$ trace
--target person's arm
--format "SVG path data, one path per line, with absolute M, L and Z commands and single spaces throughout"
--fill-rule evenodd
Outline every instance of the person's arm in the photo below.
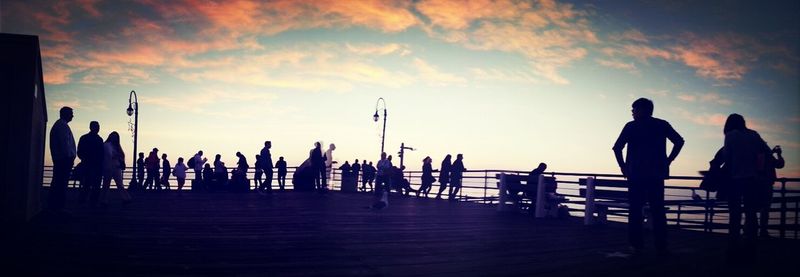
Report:
M 629 125 L 626 124 L 612 148 L 617 162 L 623 175 L 627 177 L 627 170 L 625 165 L 625 161 L 623 157 L 622 150 L 628 142 Z
M 777 159 L 775 162 L 775 168 L 780 169 L 784 168 L 785 164 L 785 161 L 782 155 L 782 151 L 780 148 L 776 148 L 775 150 L 775 154 L 777 154 Z
M 673 147 L 668 157 L 668 164 L 671 164 L 676 158 L 679 154 L 683 147 L 685 142 L 681 135 L 675 131 L 669 123 L 667 123 L 668 132 L 667 133 L 667 138 L 673 143 Z

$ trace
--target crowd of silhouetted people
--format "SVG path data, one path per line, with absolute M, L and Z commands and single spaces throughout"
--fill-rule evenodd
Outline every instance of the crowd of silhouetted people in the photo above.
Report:
M 201 150 L 187 160 L 180 156 L 173 167 L 166 152 L 159 155 L 159 148 L 154 148 L 147 154 L 139 153 L 131 183 L 126 191 L 122 179 L 125 162 L 125 154 L 120 145 L 120 135 L 116 132 L 110 132 L 104 141 L 100 135 L 100 124 L 93 120 L 89 126 L 89 132 L 80 137 L 77 147 L 68 123 L 73 119 L 73 109 L 64 106 L 50 132 L 50 148 L 54 166 L 48 208 L 57 213 L 63 213 L 66 187 L 71 176 L 79 180 L 81 185 L 79 201 L 92 207 L 107 206 L 112 180 L 125 206 L 133 200 L 127 191 L 150 191 L 173 190 L 169 180 L 173 175 L 177 182 L 177 191 L 183 191 L 189 169 L 194 172 L 191 189 L 206 191 L 255 191 L 261 194 L 270 194 L 273 190 L 272 181 L 277 170 L 278 190 L 286 190 L 287 161 L 281 156 L 274 162 L 271 153 L 272 141 L 265 141 L 262 149 L 255 157 L 253 187 L 247 177 L 251 166 L 244 154 L 236 152 L 237 165 L 229 170 L 219 153 L 210 164 Z M 728 202 L 730 216 L 728 261 L 751 261 L 756 253 L 754 240 L 758 235 L 769 236 L 767 232 L 773 185 L 776 179 L 776 169 L 785 166 L 780 147 L 770 148 L 757 132 L 747 128 L 744 117 L 738 114 L 730 114 L 724 126 L 724 144 L 714 157 L 701 185 L 703 189 L 717 192 L 716 198 Z M 654 104 L 649 99 L 641 98 L 632 103 L 632 120 L 625 125 L 612 148 L 621 171 L 628 183 L 629 225 L 629 239 L 634 255 L 643 250 L 643 214 L 646 209 L 651 215 L 655 248 L 658 255 L 668 255 L 666 220 L 664 197 L 664 180 L 669 178 L 669 167 L 679 154 L 684 144 L 684 139 L 667 121 L 653 117 Z M 386 197 L 392 190 L 404 195 L 414 194 L 427 198 L 438 180 L 439 186 L 434 198 L 441 199 L 444 193 L 449 200 L 458 199 L 465 170 L 462 153 L 453 160 L 450 154 L 444 156 L 438 169 L 433 169 L 433 160 L 429 157 L 423 158 L 421 185 L 415 190 L 404 173 L 405 167 L 393 165 L 391 155 L 382 152 L 377 164 L 363 160 L 346 161 L 338 168 L 342 174 L 342 190 L 373 192 L 380 201 L 372 207 L 384 207 L 388 204 Z M 292 178 L 295 191 L 307 190 L 327 191 L 332 172 L 334 143 L 324 152 L 321 142 L 316 142 L 310 151 L 307 159 L 297 167 Z M 543 162 L 530 176 L 538 176 L 544 172 L 546 166 Z M 744 241 L 741 232 L 741 214 L 745 214 Z M 673 144 L 671 152 L 666 154 L 667 140 Z M 80 158 L 80 164 L 73 169 L 75 157 Z M 509 191 L 513 196 L 520 191 Z

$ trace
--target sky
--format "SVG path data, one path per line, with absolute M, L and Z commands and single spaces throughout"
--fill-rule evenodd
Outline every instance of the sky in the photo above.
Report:
M 101 137 L 117 130 L 123 137 L 123 147 L 130 160 L 133 144 L 127 111 L 129 92 L 135 89 L 139 103 L 139 152 L 157 147 L 173 161 L 202 149 L 208 156 L 219 153 L 228 164 L 235 164 L 235 152 L 245 153 L 252 162 L 266 139 L 273 142 L 273 159 L 283 155 L 291 166 L 302 163 L 315 141 L 337 144 L 334 159 L 341 163 L 355 159 L 377 161 L 380 150 L 382 121 L 372 121 L 381 96 L 387 109 L 386 152 L 396 155 L 402 142 L 417 150 L 407 152 L 405 163 L 410 169 L 420 169 L 423 157 L 432 156 L 436 168 L 445 154 L 463 153 L 466 168 L 530 170 L 540 162 L 549 163 L 548 171 L 619 173 L 611 148 L 625 123 L 631 120 L 630 104 L 641 96 L 655 101 L 654 116 L 669 121 L 687 142 L 672 168 L 672 175 L 698 175 L 723 143 L 722 125 L 729 114 L 739 112 L 770 146 L 781 145 L 788 165 L 778 175 L 800 177 L 800 25 L 798 1 L 520 1 L 509 0 L 441 1 L 238 1 L 149 0 L 127 1 L 4 1 L 0 2 L 0 32 L 38 35 L 40 40 L 50 129 L 61 106 L 74 107 L 76 116 L 70 124 L 76 138 L 87 132 L 90 120 L 101 122 Z

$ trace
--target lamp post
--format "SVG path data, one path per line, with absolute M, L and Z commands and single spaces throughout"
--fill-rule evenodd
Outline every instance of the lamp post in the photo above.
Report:
M 383 105 L 383 127 L 381 145 L 381 153 L 384 153 L 384 149 L 385 135 L 386 128 L 387 112 L 385 100 L 381 97 L 376 102 L 375 114 L 373 116 L 374 121 L 377 122 L 379 118 L 379 113 L 378 115 L 379 108 L 378 104 L 379 105 L 382 101 Z
M 137 147 L 138 141 L 138 97 L 133 89 L 129 95 L 129 105 L 126 111 L 128 116 L 134 116 L 134 123 L 133 134 L 134 138 L 133 142 L 134 146 L 132 157 L 132 174 L 131 181 L 129 185 L 129 189 L 134 187 L 138 190 L 137 176 L 137 172 L 136 159 L 138 151 Z
M 416 150 L 412 147 L 405 146 L 405 144 L 403 143 L 401 143 L 400 152 L 399 150 L 398 154 L 400 158 L 400 169 L 403 169 L 404 166 L 403 166 L 405 150 L 415 151 Z

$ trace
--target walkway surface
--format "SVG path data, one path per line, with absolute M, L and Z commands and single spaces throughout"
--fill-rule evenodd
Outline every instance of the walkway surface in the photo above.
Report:
M 343 275 L 388 276 L 424 275 L 429 276 L 587 276 L 715 276 L 732 273 L 745 276 L 798 272 L 797 256 L 800 252 L 799 241 L 772 239 L 759 241 L 759 260 L 753 265 L 725 264 L 726 235 L 671 229 L 669 236 L 673 257 L 657 260 L 650 247 L 640 258 L 627 257 L 626 226 L 618 223 L 589 227 L 583 226 L 579 218 L 538 220 L 524 214 L 498 214 L 493 207 L 481 204 L 392 196 L 387 210 L 375 211 L 365 209 L 374 199 L 368 194 L 282 192 L 263 197 L 254 193 L 136 193 L 132 204 L 124 206 L 117 200 L 104 210 L 76 206 L 76 193 L 71 190 L 69 197 L 71 217 L 67 219 L 45 216 L 37 218 L 21 232 L 5 237 L 11 239 L 11 266 L 2 269 L 30 275 L 171 276 L 221 275 L 226 276 L 339 276 Z

